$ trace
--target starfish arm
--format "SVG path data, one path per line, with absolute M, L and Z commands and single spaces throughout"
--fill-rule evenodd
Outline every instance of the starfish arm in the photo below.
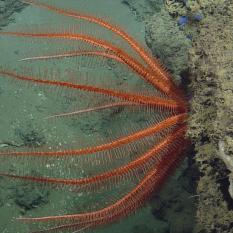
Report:
M 118 56 L 115 55 L 108 52 L 102 51 L 69 51 L 71 52 L 67 52 L 60 54 L 47 55 L 41 56 L 29 57 L 18 60 L 21 61 L 28 61 L 41 60 L 58 59 L 71 57 L 86 56 L 99 56 L 117 61 L 118 62 L 127 66 L 129 65 L 122 59 Z M 174 84 L 168 86 L 169 88 L 174 90 L 174 88 L 178 90 L 173 91 L 174 93 L 172 94 L 177 93 L 172 97 L 177 98 L 179 95 L 182 96 L 182 94 L 177 88 Z
M 149 106 L 160 107 L 171 109 L 184 111 L 183 106 L 175 100 L 163 99 L 163 98 L 140 95 L 139 95 L 117 91 L 109 89 L 105 89 L 89 85 L 76 84 L 68 82 L 52 80 L 40 79 L 35 78 L 35 77 L 19 75 L 16 73 L 8 71 L 0 70 L 0 74 L 6 76 L 19 80 L 32 82 L 47 85 L 64 87 L 68 88 L 75 89 L 102 94 L 107 96 L 120 98 L 120 99 L 124 100 L 141 104 L 145 104 Z
M 74 40 L 79 40 L 92 45 L 96 47 L 99 47 L 106 50 L 111 52 L 126 64 L 133 70 L 138 74 L 149 82 L 153 82 L 153 80 L 149 75 L 148 71 L 138 62 L 132 57 L 119 48 L 114 46 L 110 42 L 99 39 L 97 39 L 91 36 L 83 34 L 60 33 L 35 33 L 13 32 L 0 32 L 0 35 L 5 35 L 23 37 L 42 38 L 57 39 L 55 38 Z
M 183 137 L 185 133 L 186 127 L 182 126 L 177 130 L 172 132 L 168 134 L 166 138 L 165 138 L 145 153 L 134 160 L 125 165 L 110 171 L 97 175 L 90 177 L 78 179 L 66 179 L 52 178 L 29 176 L 23 176 L 15 175 L 0 173 L 0 176 L 4 176 L 6 177 L 18 179 L 27 180 L 34 182 L 52 184 L 54 188 L 54 184 L 59 187 L 65 185 L 74 186 L 75 190 L 80 192 L 87 191 L 91 190 L 96 187 L 103 187 L 107 182 L 107 184 L 117 180 L 118 182 L 127 177 L 131 174 L 131 176 L 137 175 L 137 169 L 143 168 L 144 172 L 150 170 L 152 165 L 149 165 L 149 162 L 152 162 L 153 164 L 161 159 L 160 156 L 163 152 L 167 150 L 171 150 L 169 147 L 173 142 L 173 146 L 172 150 L 175 150 L 180 145 L 175 143 L 179 141 Z
M 175 125 L 183 123 L 187 118 L 187 114 L 181 114 L 174 116 L 167 119 L 149 128 L 144 129 L 133 134 L 123 137 L 112 142 L 100 145 L 93 147 L 76 150 L 56 151 L 36 151 L 14 152 L 16 151 L 8 152 L 0 152 L 0 156 L 10 155 L 15 156 L 70 156 L 76 156 L 94 153 L 98 152 L 115 148 L 132 142 L 136 140 L 138 140 L 142 138 L 159 132 L 164 129 L 168 128 Z
M 146 200 L 150 198 L 152 191 L 159 190 L 167 177 L 174 169 L 177 165 L 181 158 L 181 152 L 183 149 L 183 145 L 177 150 L 169 153 L 161 160 L 155 165 L 154 169 L 149 172 L 140 182 L 134 189 L 114 203 L 102 209 L 96 211 L 77 214 L 69 215 L 56 216 L 52 216 L 37 218 L 20 218 L 18 219 L 24 222 L 58 222 L 60 223 L 64 221 L 66 224 L 60 225 L 46 230 L 42 230 L 39 232 L 51 232 L 70 229 L 79 229 L 85 227 L 91 228 L 95 226 L 109 223 L 117 220 L 121 218 L 130 214 L 143 205 Z M 67 224 L 67 221 L 71 222 Z
M 40 60 L 57 59 L 70 57 L 87 56 L 99 56 L 107 58 L 112 59 L 119 62 L 119 63 L 126 64 L 121 58 L 115 55 L 108 52 L 102 51 L 70 51 L 72 52 L 67 52 L 60 54 L 47 55 L 41 56 L 29 57 L 21 59 L 18 61 L 23 61 Z
M 41 3 L 31 0 L 22 0 L 22 2 L 23 2 L 49 10 L 55 12 L 59 14 L 78 19 L 85 20 L 92 23 L 99 25 L 111 31 L 119 36 L 125 40 L 140 56 L 151 68 L 155 68 L 154 60 L 153 56 L 148 53 L 136 40 L 125 31 L 121 28 L 106 21 L 100 18 L 93 16 L 69 10 L 62 9 L 45 3 Z
M 65 113 L 61 113 L 46 117 L 46 119 L 54 118 L 58 117 L 71 116 L 77 115 L 85 113 L 94 112 L 92 111 L 97 111 L 105 109 L 108 109 L 116 107 L 120 107 L 129 106 L 138 105 L 140 104 L 129 102 L 114 102 L 116 103 L 112 103 L 95 107 L 91 108 L 84 109 L 76 111 Z
M 155 76 L 141 64 L 134 59 L 134 58 L 130 56 L 121 49 L 104 40 L 97 39 L 88 35 L 82 34 L 59 33 L 34 33 L 14 32 L 0 32 L 0 35 L 5 35 L 25 37 L 42 38 L 57 38 L 73 40 L 80 40 L 85 42 L 94 46 L 100 47 L 115 54 L 117 56 L 135 72 L 141 77 L 158 89 L 163 92 L 169 96 L 174 97 L 181 103 L 179 104 L 184 104 L 184 102 L 180 100 L 179 95 L 177 95 L 176 88 L 171 82 L 167 83 L 162 80 L 164 79 L 159 79 Z
M 180 97 L 179 99 L 183 99 L 183 95 L 176 86 L 172 80 L 170 74 L 164 68 L 157 59 L 156 59 L 147 51 L 131 36 L 125 31 L 121 28 L 106 21 L 100 18 L 82 13 L 69 10 L 67 10 L 55 7 L 45 3 L 41 3 L 31 0 L 24 0 L 23 2 L 49 10 L 55 12 L 59 14 L 78 19 L 86 20 L 87 21 L 101 26 L 111 31 L 119 36 L 129 44 L 134 50 L 146 63 L 149 69 L 153 71 L 155 75 L 154 79 L 157 79 L 156 75 L 157 76 L 164 81 L 166 85 L 170 86 L 171 89 L 173 89 L 173 96 Z

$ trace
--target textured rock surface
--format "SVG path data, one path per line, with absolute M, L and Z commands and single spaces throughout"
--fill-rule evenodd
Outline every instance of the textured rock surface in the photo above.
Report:
M 188 49 L 191 44 L 190 40 L 187 38 L 183 32 L 179 30 L 176 23 L 166 10 L 165 6 L 162 1 L 154 0 L 135 1 L 131 0 L 124 0 L 123 2 L 127 4 L 136 13 L 139 18 L 144 20 L 146 25 L 146 42 L 152 51 L 155 56 L 160 59 L 163 64 L 169 69 L 177 81 L 180 81 L 182 74 L 187 70 L 188 66 Z
M 176 80 L 180 80 L 182 74 L 187 70 L 188 66 L 187 59 L 188 59 L 188 55 L 187 51 L 190 46 L 190 41 L 178 27 L 176 22 L 172 19 L 167 11 L 163 8 L 161 8 L 161 11 L 156 13 L 148 19 L 146 26 L 146 41 L 148 45 L 151 49 L 153 53 L 171 72 Z
M 131 10 L 137 15 L 138 19 L 143 20 L 149 19 L 148 18 L 148 16 L 150 16 L 154 15 L 155 12 L 160 12 L 161 6 L 161 5 L 163 2 L 163 0 L 143 0 L 139 1 L 131 0 L 122 0 L 122 4 L 123 3 L 130 7 Z
M 232 75 L 233 71 L 233 58 L 232 54 L 233 48 L 233 35 L 232 31 L 233 25 L 233 10 L 232 12 L 233 1 L 213 1 L 207 5 L 207 1 L 202 1 L 199 6 L 205 16 L 198 30 L 194 40 L 193 47 L 190 51 L 190 68 L 192 75 L 191 79 L 192 81 L 191 88 L 193 91 L 193 98 L 191 104 L 191 117 L 189 134 L 195 143 L 196 155 L 196 159 L 201 175 L 198 186 L 197 191 L 200 196 L 197 215 L 198 227 L 197 232 L 233 232 L 233 226 L 232 222 L 233 216 L 233 202 L 228 191 L 229 185 L 227 167 L 232 173 L 233 152 L 232 154 L 233 142 L 233 124 L 233 79 Z

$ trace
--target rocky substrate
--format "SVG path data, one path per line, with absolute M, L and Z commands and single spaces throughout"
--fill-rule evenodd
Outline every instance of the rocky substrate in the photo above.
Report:
M 195 148 L 196 154 L 195 159 L 201 173 L 197 189 L 199 197 L 197 216 L 197 232 L 206 232 L 233 233 L 233 192 L 232 188 L 233 156 L 233 79 L 232 75 L 233 71 L 233 30 L 233 1 L 217 1 L 200 1 L 199 6 L 204 16 L 203 20 L 199 26 L 193 41 L 193 48 L 189 50 L 189 65 L 191 73 L 191 89 L 193 92 L 193 97 L 191 103 L 191 107 L 189 127 L 189 135 L 195 144 Z
M 192 167 L 196 165 L 199 171 L 198 178 L 196 200 L 197 204 L 196 221 L 196 225 L 193 232 L 206 233 L 233 233 L 233 183 L 232 179 L 233 165 L 233 92 L 232 64 L 233 62 L 233 0 L 217 0 L 213 1 L 205 0 L 201 1 L 191 0 L 184 1 L 174 0 L 166 0 L 164 6 L 158 10 L 158 1 L 154 0 L 143 1 L 147 6 L 140 6 L 132 0 L 128 0 L 127 2 L 131 9 L 139 15 L 141 20 L 145 20 L 146 24 L 146 37 L 148 46 L 152 48 L 153 53 L 162 60 L 177 80 L 181 80 L 187 89 L 187 95 L 190 99 L 190 116 L 188 136 L 191 138 L 194 146 L 195 162 Z M 154 13 L 151 13 L 151 6 L 154 6 Z M 190 42 L 184 39 L 186 37 Z M 150 11 L 147 10 L 149 5 Z

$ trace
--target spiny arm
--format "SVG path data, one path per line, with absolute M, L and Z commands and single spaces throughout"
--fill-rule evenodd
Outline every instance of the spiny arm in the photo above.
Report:
M 59 33 L 35 33 L 15 32 L 0 32 L 0 35 L 6 35 L 24 37 L 43 38 L 56 39 L 56 38 L 72 40 L 79 40 L 92 45 L 95 46 L 102 48 L 108 51 L 111 51 L 114 55 L 120 57 L 118 58 L 135 72 L 142 78 L 153 85 L 155 87 L 163 92 L 169 96 L 174 97 L 180 102 L 180 105 L 183 105 L 183 101 L 180 100 L 176 94 L 173 84 L 171 82 L 167 83 L 165 83 L 162 79 L 156 78 L 154 76 L 151 72 L 136 60 L 121 49 L 111 44 L 110 42 L 94 38 L 94 37 L 84 34 Z
M 183 123 L 187 118 L 187 114 L 180 114 L 175 116 L 174 116 L 167 119 L 149 128 L 139 131 L 135 133 L 118 139 L 112 142 L 100 145 L 93 147 L 76 150 L 54 151 L 33 151 L 17 152 L 13 151 L 5 152 L 0 152 L 0 156 L 10 155 L 13 156 L 73 156 L 77 156 L 94 153 L 111 149 L 119 147 L 132 142 L 159 132 L 164 129 L 168 128 L 175 125 Z
M 37 218 L 20 218 L 18 219 L 24 222 L 57 222 L 57 226 L 53 227 L 49 229 L 38 231 L 36 232 L 55 232 L 63 230 L 74 229 L 76 230 L 92 228 L 93 227 L 115 221 L 131 213 L 143 205 L 146 200 L 150 198 L 152 191 L 159 190 L 164 181 L 167 177 L 175 168 L 182 157 L 183 146 L 180 146 L 177 151 L 172 151 L 164 156 L 155 166 L 153 170 L 149 172 L 131 192 L 124 196 L 114 203 L 102 209 L 96 211 L 90 212 L 86 212 L 78 214 L 58 216 L 53 216 Z M 185 139 L 183 144 L 185 146 Z

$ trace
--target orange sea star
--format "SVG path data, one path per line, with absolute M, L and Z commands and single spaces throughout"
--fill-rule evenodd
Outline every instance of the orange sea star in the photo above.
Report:
M 94 24 L 106 29 L 118 37 L 132 49 L 133 54 L 109 41 L 97 38 L 94 36 L 83 33 L 67 32 L 62 33 L 52 32 L 43 33 L 21 32 L 10 32 L 4 31 L 0 32 L 0 36 L 8 36 L 55 39 L 61 39 L 75 41 L 80 41 L 91 46 L 90 50 L 81 50 L 24 58 L 23 61 L 46 60 L 85 56 L 96 57 L 113 60 L 118 63 L 128 68 L 152 86 L 158 95 L 150 95 L 138 94 L 128 91 L 122 91 L 66 81 L 46 79 L 32 75 L 22 74 L 1 68 L 0 75 L 7 78 L 35 83 L 42 85 L 47 85 L 76 90 L 80 90 L 105 96 L 117 99 L 117 101 L 103 105 L 70 113 L 57 114 L 51 117 L 56 117 L 75 114 L 83 114 L 89 112 L 118 107 L 137 106 L 146 107 L 157 110 L 160 115 L 154 124 L 146 128 L 121 137 L 106 143 L 79 149 L 56 151 L 4 151 L 0 152 L 0 157 L 15 157 L 22 158 L 35 156 L 42 159 L 46 157 L 66 157 L 68 161 L 70 157 L 79 156 L 89 156 L 89 154 L 99 153 L 121 147 L 144 139 L 153 136 L 157 138 L 151 148 L 136 158 L 123 165 L 96 175 L 77 179 L 67 179 L 47 177 L 26 176 L 4 173 L 0 173 L 1 176 L 34 182 L 50 184 L 56 187 L 61 187 L 66 186 L 73 187 L 77 191 L 87 191 L 113 183 L 122 181 L 137 174 L 141 179 L 136 186 L 124 196 L 108 206 L 95 211 L 69 215 L 41 217 L 39 218 L 19 218 L 25 222 L 52 222 L 55 226 L 36 232 L 52 232 L 69 230 L 82 231 L 100 225 L 115 221 L 127 215 L 143 205 L 153 192 L 159 189 L 169 174 L 173 171 L 177 164 L 183 157 L 183 151 L 188 142 L 185 138 L 187 114 L 187 102 L 182 92 L 174 83 L 168 73 L 158 61 L 132 37 L 121 28 L 97 17 L 62 9 L 32 0 L 24 0 L 23 2 L 46 9 L 62 15 Z M 163 116 L 163 111 L 166 112 Z

